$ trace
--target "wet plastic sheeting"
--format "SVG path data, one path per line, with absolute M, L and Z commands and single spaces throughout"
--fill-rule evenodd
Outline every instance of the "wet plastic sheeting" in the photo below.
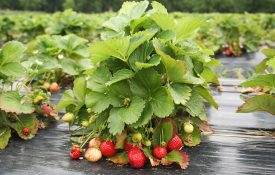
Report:
M 80 161 L 74 161 L 70 160 L 68 153 L 70 146 L 68 128 L 66 124 L 62 123 L 53 124 L 48 128 L 40 131 L 34 139 L 27 141 L 22 141 L 17 138 L 11 139 L 9 146 L 4 150 L 0 150 L 0 175 L 21 175 L 56 174 L 75 175 L 98 174 L 194 174 L 207 174 L 211 175 L 216 174 L 266 174 L 275 175 L 275 140 L 269 137 L 255 136 L 248 134 L 247 132 L 258 131 L 258 128 L 264 130 L 274 130 L 275 126 L 275 117 L 269 115 L 265 113 L 239 114 L 235 113 L 236 107 L 242 103 L 238 93 L 218 93 L 214 93 L 215 98 L 220 105 L 220 109 L 217 111 L 211 107 L 207 108 L 210 125 L 217 131 L 213 135 L 204 137 L 203 141 L 199 146 L 192 148 L 185 148 L 190 157 L 190 167 L 186 170 L 180 170 L 178 166 L 152 168 L 148 165 L 143 170 L 134 170 L 128 166 L 124 167 L 118 166 L 104 160 L 97 163 L 90 163 L 84 160 Z M 61 95 L 55 95 L 54 102 Z

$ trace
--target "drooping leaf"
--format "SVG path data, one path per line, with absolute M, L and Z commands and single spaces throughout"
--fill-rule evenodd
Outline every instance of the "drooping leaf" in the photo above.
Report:
M 173 163 L 178 163 L 180 165 L 181 169 L 186 169 L 188 167 L 189 163 L 189 159 L 186 153 L 186 152 L 179 150 L 174 150 L 170 152 L 161 160 L 162 165 L 169 165 Z
M 245 101 L 245 103 L 238 108 L 237 112 L 242 113 L 246 113 L 260 111 L 268 112 L 274 115 L 275 115 L 275 107 L 274 109 L 275 103 L 275 96 L 268 94 L 263 94 L 265 95 L 260 95 L 252 97 Z
M 175 135 L 177 131 L 176 130 L 176 125 L 174 121 L 170 118 L 165 118 L 158 124 L 153 133 L 152 139 L 152 143 L 154 147 L 155 146 L 161 145 L 162 140 L 163 141 L 167 143 L 169 142 L 171 138 Z
M 24 100 L 17 91 L 5 91 L 7 92 L 3 92 L 0 96 L 0 108 L 5 111 L 8 112 L 13 112 L 17 114 L 32 114 L 30 113 L 34 112 L 34 108 L 32 102 L 24 101 Z
M 211 82 L 217 84 L 219 83 L 218 79 L 215 73 L 210 68 L 206 67 L 204 67 L 202 74 L 201 72 L 201 77 L 203 77 L 203 79 L 207 82 Z
M 124 129 L 124 131 L 120 132 L 122 133 L 116 134 L 116 138 L 115 149 L 123 149 L 124 148 L 124 144 L 127 137 L 127 133 Z
M 113 75 L 108 82 L 105 83 L 106 86 L 109 86 L 113 84 L 122 80 L 128 79 L 133 77 L 134 75 L 134 74 L 131 70 L 127 69 L 123 69 L 119 70 L 113 74 Z
M 206 116 L 204 106 L 203 100 L 202 98 L 197 92 L 193 91 L 192 90 L 192 94 L 190 98 L 185 105 L 186 106 L 186 110 L 190 115 L 194 117 L 198 117 L 202 120 L 206 120 Z
M 108 124 L 109 132 L 113 135 L 120 134 L 123 130 L 125 125 L 123 121 L 122 121 L 120 117 L 118 108 L 114 108 L 110 111 L 110 115 L 108 119 Z
M 3 149 L 8 145 L 9 139 L 11 136 L 11 129 L 7 126 L 0 126 L 0 149 Z
M 248 87 L 263 86 L 273 88 L 275 87 L 275 74 L 267 74 L 265 75 L 257 75 L 253 77 L 249 78 L 249 79 L 242 83 L 241 82 L 241 86 Z
M 199 144 L 200 144 L 202 137 L 201 131 L 200 130 L 198 126 L 196 125 L 194 126 L 193 124 L 194 128 L 193 132 L 189 134 L 190 133 L 182 132 L 182 135 L 181 136 L 184 143 L 184 145 L 191 147 L 195 146 Z
M 217 109 L 218 109 L 218 105 L 215 101 L 212 96 L 207 89 L 201 86 L 196 86 L 192 89 L 196 92 L 202 97 L 206 100 L 213 106 Z
M 14 129 L 21 138 L 26 140 L 29 139 L 33 138 L 37 132 L 38 128 L 38 122 L 35 115 L 29 114 L 21 114 L 17 116 L 17 117 L 19 121 L 17 122 L 9 122 L 9 124 L 8 125 Z M 29 128 L 30 132 L 30 134 L 26 136 L 23 132 L 22 129 L 25 127 Z
M 185 105 L 185 104 L 190 98 L 192 89 L 190 87 L 183 84 L 177 83 L 173 84 L 172 84 L 168 86 L 168 89 L 170 93 L 173 98 L 175 104 L 180 104 Z
M 129 164 L 128 163 L 128 157 L 126 152 L 120 152 L 122 153 L 118 153 L 111 157 L 106 160 L 108 160 L 116 164 L 123 165 Z

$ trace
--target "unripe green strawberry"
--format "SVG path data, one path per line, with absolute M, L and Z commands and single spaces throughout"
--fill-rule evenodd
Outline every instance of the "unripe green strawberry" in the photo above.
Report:
M 73 116 L 75 115 L 71 113 L 67 113 L 62 117 L 62 121 L 66 122 L 70 122 L 73 121 L 75 116 Z
M 141 133 L 136 133 L 132 136 L 132 140 L 134 143 L 138 143 L 141 142 L 142 138 L 142 137 Z
M 91 115 L 89 119 L 89 123 L 91 124 L 95 122 L 97 117 L 96 115 Z
M 82 121 L 81 123 L 83 128 L 84 126 L 84 128 L 88 127 L 89 123 L 89 122 L 85 120 L 86 121 Z
M 189 122 L 185 122 L 184 125 L 184 131 L 187 133 L 192 133 L 194 129 L 194 126 Z
M 152 141 L 149 140 L 145 141 L 144 145 L 145 143 L 145 146 L 150 147 L 151 146 L 151 142 Z

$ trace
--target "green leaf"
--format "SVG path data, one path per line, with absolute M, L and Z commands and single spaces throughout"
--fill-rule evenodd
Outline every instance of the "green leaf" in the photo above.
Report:
M 151 4 L 154 10 L 158 13 L 168 14 L 167 9 L 160 3 L 156 1 L 153 1 Z
M 136 123 L 132 124 L 133 127 L 137 128 L 145 125 L 151 120 L 153 115 L 153 111 L 151 106 L 150 104 L 146 104 L 144 109 L 141 115 Z
M 120 16 L 116 16 L 111 18 L 107 21 L 102 24 L 102 26 L 108 28 L 117 32 L 123 31 L 124 27 L 126 27 L 130 20 L 130 19 L 128 16 L 124 15 L 118 15 Z
M 164 87 L 160 87 L 160 88 L 153 92 L 152 96 L 152 100 L 150 102 L 151 106 L 152 104 L 153 113 L 157 116 L 161 118 L 167 117 L 168 116 L 173 112 L 174 106 L 173 100 L 168 90 Z
M 37 132 L 38 128 L 38 122 L 35 115 L 29 114 L 21 114 L 17 116 L 19 122 L 9 122 L 9 124 L 8 125 L 14 129 L 21 138 L 26 140 L 29 139 L 33 138 Z M 25 127 L 29 128 L 30 132 L 30 133 L 27 137 L 22 131 L 22 129 Z
M 213 106 L 217 109 L 218 109 L 218 105 L 215 101 L 212 96 L 207 89 L 201 86 L 195 86 L 193 89 L 193 90 L 206 100 Z
M 115 149 L 123 149 L 125 144 L 125 141 L 127 137 L 127 133 L 125 129 L 124 131 L 120 132 L 122 133 L 116 134 L 116 138 Z
M 194 128 L 193 132 L 189 134 L 190 133 L 182 132 L 182 135 L 181 135 L 183 142 L 184 140 L 184 145 L 187 146 L 191 147 L 196 146 L 201 143 L 202 135 L 200 130 L 198 126 L 197 125 L 194 125 L 193 124 Z
M 201 96 L 200 96 L 194 91 L 192 91 L 192 94 L 189 101 L 188 100 L 186 104 L 185 107 L 186 105 L 186 110 L 190 115 L 194 117 L 198 117 L 202 120 L 207 120 L 206 117 L 204 106 L 203 100 Z
M 0 96 L 0 108 L 6 112 L 13 112 L 17 114 L 31 114 L 35 110 L 33 106 L 32 102 L 24 101 L 23 97 L 21 97 L 17 91 L 6 91 L 8 92 L 3 92 Z
M 56 107 L 55 110 L 56 112 L 60 111 L 60 110 L 65 108 L 70 105 L 75 103 L 76 101 L 74 97 L 74 94 L 72 90 L 66 90 L 63 95 Z
M 127 61 L 126 55 L 130 44 L 130 37 L 126 36 L 128 37 L 124 37 L 117 39 L 112 39 L 104 41 L 101 41 L 97 42 L 90 46 L 89 51 L 91 55 L 93 62 L 95 63 L 103 61 L 112 57 L 120 59 L 125 62 Z
M 111 103 L 109 96 L 106 94 L 97 92 L 89 91 L 91 92 L 87 93 L 85 103 L 87 107 L 93 109 L 91 110 L 97 113 L 100 113 L 106 109 L 108 108 Z
M 9 139 L 11 136 L 11 129 L 7 126 L 0 126 L 0 141 L 1 139 L 0 144 L 0 149 L 3 149 L 8 145 Z
M 166 30 L 170 30 L 174 28 L 175 24 L 174 25 L 174 20 L 173 16 L 167 15 L 169 14 L 159 13 L 155 13 L 150 16 L 150 17 L 161 29 L 165 31 Z
M 123 130 L 125 125 L 123 121 L 121 119 L 119 114 L 119 110 L 118 108 L 114 108 L 110 111 L 110 115 L 108 119 L 108 124 L 109 132 L 113 135 L 120 134 Z
M 74 85 L 73 90 L 75 98 L 81 103 L 85 103 L 86 87 L 86 79 L 84 77 L 80 77 L 74 80 Z
M 267 65 L 273 68 L 274 70 L 275 66 L 275 55 L 274 57 L 269 59 L 266 63 L 266 65 Z
M 217 84 L 219 83 L 219 81 L 214 71 L 213 71 L 209 68 L 208 67 L 204 67 L 204 69 L 202 73 L 201 72 L 201 77 L 207 82 L 211 82 Z
M 158 124 L 153 133 L 152 139 L 152 143 L 154 147 L 155 146 L 161 145 L 162 140 L 163 141 L 167 143 L 169 142 L 171 138 L 175 135 L 177 131 L 176 130 L 176 125 L 174 121 L 170 118 L 166 118 L 162 120 L 160 120 L 162 121 Z
M 175 25 L 176 39 L 176 43 L 177 43 L 182 40 L 193 36 L 196 32 L 203 22 L 202 20 L 197 18 L 191 17 L 186 17 L 178 21 L 176 27 Z
M 105 67 L 100 67 L 94 71 L 90 76 L 89 80 L 87 82 L 87 88 L 91 89 L 93 91 L 105 93 L 107 88 L 105 84 L 105 83 L 109 81 L 111 77 L 111 74 L 109 70 Z
M 248 87 L 263 86 L 273 88 L 275 87 L 275 74 L 267 74 L 265 75 L 257 75 L 253 77 L 250 78 L 244 82 L 240 84 L 240 85 L 244 87 Z
M 168 89 L 170 93 L 173 98 L 175 104 L 180 104 L 185 105 L 185 104 L 190 98 L 192 89 L 190 87 L 183 84 L 175 83 L 176 84 L 172 84 L 168 86 Z
M 25 68 L 19 63 L 15 62 L 11 62 L 4 64 L 0 69 L 0 73 L 1 73 L 8 77 L 15 77 L 15 78 L 23 76 L 25 72 Z
M 106 86 L 109 86 L 117 82 L 127 79 L 131 78 L 135 75 L 134 74 L 131 70 L 127 69 L 122 69 L 120 70 L 119 70 L 113 74 L 113 75 L 108 82 L 105 83 Z
M 74 60 L 70 59 L 66 58 L 68 59 L 63 59 L 60 64 L 61 64 L 63 71 L 69 75 L 78 75 L 80 73 L 79 70 L 78 64 Z
M 2 65 L 6 63 L 13 62 L 18 62 L 21 57 L 21 56 L 25 50 L 25 46 L 21 43 L 16 41 L 10 41 L 3 45 L 1 52 L 2 57 L 2 61 L 1 61 L 0 65 Z
M 116 164 L 123 165 L 129 164 L 128 163 L 128 157 L 126 152 L 120 152 L 122 153 L 118 153 L 111 157 L 106 160 L 108 160 Z
M 265 48 L 267 49 L 263 49 L 262 52 L 267 58 L 271 58 L 275 56 L 275 49 Z
M 159 65 L 161 60 L 160 56 L 156 55 L 154 55 L 154 56 L 150 58 L 150 59 L 147 63 L 135 62 L 136 67 L 139 69 L 148 68 Z
M 122 15 L 122 14 L 127 16 L 131 19 L 136 19 L 142 16 L 147 8 L 149 4 L 149 2 L 147 1 L 136 2 L 134 1 L 131 2 L 129 1 L 125 2 L 124 2 L 121 8 L 118 13 L 120 14 L 118 15 Z
M 274 115 L 275 115 L 275 107 L 274 109 L 275 103 L 275 96 L 267 94 L 263 95 L 260 95 L 250 98 L 247 100 L 246 100 L 244 104 L 239 107 L 237 111 L 239 113 L 246 113 L 260 111 L 268 112 Z
M 174 163 L 174 162 L 179 164 L 181 168 L 182 169 L 186 169 L 188 167 L 189 163 L 189 159 L 187 155 L 184 151 L 178 150 L 174 150 L 170 152 L 166 155 L 167 156 L 163 158 L 161 162 L 163 163 L 161 164 L 168 165 Z
M 258 73 L 264 71 L 267 67 L 267 65 L 266 64 L 269 59 L 270 58 L 265 58 L 265 59 L 261 61 L 257 66 L 256 64 L 256 73 Z
M 132 124 L 136 122 L 137 122 L 140 117 L 145 106 L 145 101 L 139 97 L 136 96 L 131 99 L 130 104 L 129 106 L 120 108 L 118 110 L 119 116 L 120 116 L 122 121 L 127 124 Z

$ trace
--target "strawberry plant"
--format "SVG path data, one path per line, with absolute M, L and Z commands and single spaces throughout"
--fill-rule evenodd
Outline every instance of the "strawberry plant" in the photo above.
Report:
M 245 103 L 238 108 L 237 112 L 244 112 L 242 113 L 261 111 L 268 112 L 271 114 L 275 115 L 275 108 L 274 110 L 275 102 L 275 49 L 265 49 L 261 52 L 263 52 L 267 58 L 265 59 L 260 63 L 256 66 L 256 73 L 251 77 L 241 84 L 241 86 L 250 88 L 248 92 L 252 92 L 252 94 L 248 96 L 243 96 Z
M 58 92 L 59 88 L 60 88 L 58 84 L 65 85 L 69 84 L 73 81 L 74 77 L 94 67 L 90 59 L 88 59 L 89 55 L 88 49 L 86 45 L 88 41 L 73 34 L 64 36 L 57 36 L 59 35 L 52 36 L 44 35 L 39 37 L 35 40 L 29 43 L 25 58 L 22 63 L 30 73 L 35 75 L 33 78 L 31 83 L 36 86 L 40 86 L 53 92 Z
M 161 165 L 169 165 L 177 162 L 183 169 L 187 168 L 189 160 L 187 155 L 181 148 L 195 146 L 200 143 L 202 135 L 202 127 L 207 128 L 207 119 L 205 111 L 204 99 L 216 108 L 219 107 L 211 96 L 208 83 L 219 83 L 215 74 L 209 66 L 218 66 L 219 62 L 212 58 L 213 52 L 205 47 L 202 43 L 194 39 L 199 28 L 203 21 L 197 18 L 189 17 L 175 20 L 159 2 L 151 2 L 152 9 L 148 10 L 149 1 L 140 2 L 125 2 L 116 16 L 103 23 L 104 31 L 101 35 L 102 41 L 94 42 L 89 48 L 91 59 L 96 67 L 75 79 L 73 89 L 65 91 L 63 96 L 57 106 L 56 111 L 66 108 L 66 113 L 62 119 L 69 123 L 70 127 L 74 125 L 79 126 L 74 131 L 71 138 L 72 142 L 79 145 L 82 150 L 91 139 L 99 137 L 102 142 L 99 148 L 103 156 L 115 163 L 124 165 L 129 163 L 133 168 L 142 168 L 148 158 L 152 166 Z M 184 123 L 189 124 L 188 128 L 184 127 Z M 157 148 L 152 154 L 152 148 Z
M 31 89 L 26 82 L 31 78 L 31 75 L 27 75 L 25 69 L 20 63 L 23 53 L 25 50 L 25 46 L 19 42 L 15 41 L 12 41 L 5 44 L 0 51 L 0 121 L 0 149 L 5 148 L 8 144 L 12 132 L 16 133 L 21 138 L 26 140 L 34 137 L 37 132 L 38 128 L 44 128 L 48 122 L 52 121 L 58 118 L 57 114 L 54 111 L 50 103 L 49 94 L 46 93 L 39 89 Z

